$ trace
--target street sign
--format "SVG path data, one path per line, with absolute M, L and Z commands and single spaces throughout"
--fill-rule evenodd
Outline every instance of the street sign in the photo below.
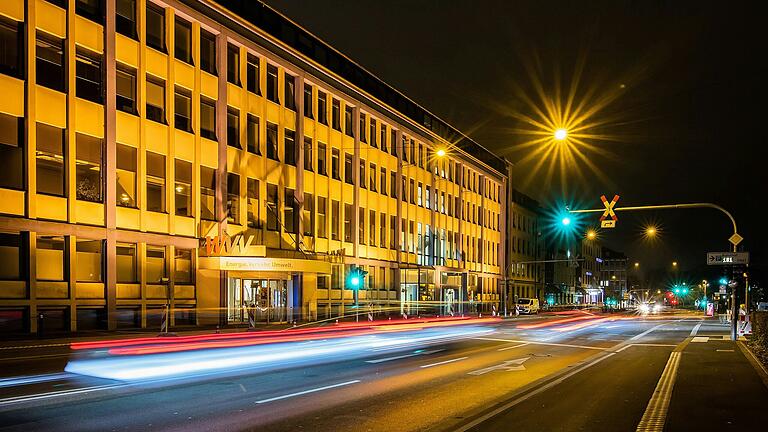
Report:
M 711 252 L 707 254 L 707 265 L 735 265 L 742 264 L 744 265 L 749 264 L 749 252 Z
M 602 220 L 601 223 L 601 228 L 615 228 L 616 224 L 616 220 L 610 219 L 606 219 L 608 220 Z
M 738 245 L 743 239 L 744 238 L 737 233 L 735 233 L 729 238 L 729 242 L 731 242 L 734 246 L 738 246 Z
M 601 195 L 601 200 L 605 206 L 605 210 L 599 220 L 603 221 L 610 216 L 613 221 L 617 221 L 617 217 L 614 211 L 614 207 L 619 199 L 619 195 L 614 195 L 613 199 L 609 203 L 605 195 Z

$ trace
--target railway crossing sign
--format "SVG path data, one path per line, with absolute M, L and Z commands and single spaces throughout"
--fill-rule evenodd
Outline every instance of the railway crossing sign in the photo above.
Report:
M 613 228 L 616 226 L 616 222 L 618 218 L 614 211 L 614 207 L 619 199 L 619 195 L 614 195 L 613 199 L 609 202 L 605 195 L 601 195 L 601 200 L 605 206 L 605 210 L 599 219 L 601 222 L 601 228 Z

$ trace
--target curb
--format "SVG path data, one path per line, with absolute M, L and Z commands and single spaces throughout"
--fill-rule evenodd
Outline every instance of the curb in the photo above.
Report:
M 768 388 L 768 369 L 760 361 L 754 354 L 748 346 L 742 340 L 737 341 L 737 345 L 741 350 L 744 354 L 747 359 L 757 372 L 766 388 Z

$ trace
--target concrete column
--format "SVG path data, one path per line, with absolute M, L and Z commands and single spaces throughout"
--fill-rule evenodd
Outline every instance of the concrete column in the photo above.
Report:
M 117 326 L 116 289 L 116 245 L 114 232 L 116 228 L 116 101 L 116 70 L 115 35 L 116 31 L 115 22 L 115 0 L 107 0 L 105 6 L 104 49 L 103 62 L 105 73 L 105 97 L 104 104 L 105 124 L 104 141 L 105 145 L 104 160 L 104 168 L 105 186 L 103 195 L 105 212 L 105 225 L 107 229 L 106 242 L 104 250 L 105 272 L 104 276 L 108 330 L 115 330 Z

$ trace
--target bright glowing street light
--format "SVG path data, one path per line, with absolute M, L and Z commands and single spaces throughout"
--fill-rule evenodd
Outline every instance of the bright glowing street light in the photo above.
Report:
M 568 217 L 564 217 L 561 221 L 562 225 L 567 226 L 571 224 L 571 219 Z
M 446 154 L 446 150 L 441 148 L 437 150 L 436 155 L 439 157 L 444 157 Z
M 647 236 L 651 237 L 655 236 L 655 235 L 657 231 L 655 227 L 648 227 L 646 230 L 646 232 Z
M 559 128 L 555 130 L 554 134 L 554 138 L 559 141 L 563 141 L 567 138 L 568 134 L 567 130 L 563 128 Z
M 678 265 L 677 261 L 673 261 L 672 264 L 673 267 L 677 267 Z
M 635 268 L 637 268 L 641 265 L 640 264 L 639 262 L 635 262 L 634 265 Z
M 597 235 L 595 231 L 593 230 L 589 230 L 586 235 L 588 239 L 592 240 L 596 238 Z

